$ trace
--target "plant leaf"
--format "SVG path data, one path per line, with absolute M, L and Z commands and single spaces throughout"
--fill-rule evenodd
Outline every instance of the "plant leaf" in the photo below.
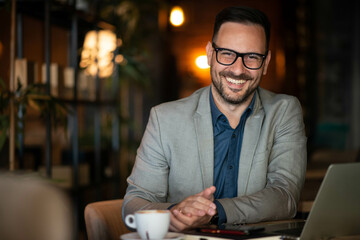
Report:
M 29 97 L 28 102 L 29 107 L 30 107 L 35 110 L 37 111 L 41 111 L 41 108 L 38 103 L 35 103 L 37 102 L 32 99 L 30 98 Z

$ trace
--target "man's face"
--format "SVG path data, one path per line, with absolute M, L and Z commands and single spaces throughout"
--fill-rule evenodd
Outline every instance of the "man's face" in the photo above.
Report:
M 216 52 L 212 46 L 213 45 L 209 42 L 206 47 L 208 62 L 211 68 L 211 74 L 214 98 L 223 102 L 234 105 L 235 104 L 249 103 L 251 100 L 254 92 L 260 83 L 262 76 L 266 74 L 268 66 L 271 57 L 270 50 L 261 68 L 257 70 L 252 70 L 245 67 L 240 56 L 231 66 L 226 66 L 221 64 L 216 61 Z M 236 23 L 232 22 L 229 22 L 222 24 L 214 41 L 217 47 L 229 49 L 241 53 L 254 53 L 265 54 L 266 50 L 266 39 L 264 30 L 260 25 Z

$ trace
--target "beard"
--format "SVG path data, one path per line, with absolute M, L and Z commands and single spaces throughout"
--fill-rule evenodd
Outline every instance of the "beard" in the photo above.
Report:
M 252 81 L 253 77 L 245 73 L 243 73 L 239 75 L 235 75 L 231 72 L 229 72 L 223 71 L 219 73 L 219 81 L 213 80 L 216 79 L 215 74 L 212 70 L 211 72 L 211 77 L 213 86 L 215 87 L 217 91 L 224 101 L 230 104 L 234 105 L 238 105 L 243 103 L 247 101 L 249 98 L 255 91 L 257 87 L 257 86 L 251 88 L 251 87 L 248 88 L 243 95 L 237 97 L 233 97 L 230 95 L 225 93 L 223 81 L 221 81 L 221 78 L 229 77 L 230 78 L 238 80 Z M 239 92 L 236 90 L 231 90 L 231 91 L 235 92 Z

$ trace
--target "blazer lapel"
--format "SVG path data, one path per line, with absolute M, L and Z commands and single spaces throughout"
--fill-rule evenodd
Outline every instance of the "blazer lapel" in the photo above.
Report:
M 195 113 L 194 114 L 194 121 L 197 140 L 198 145 L 199 161 L 202 176 L 203 180 L 203 188 L 209 187 L 213 185 L 214 163 L 214 155 L 213 130 L 211 114 L 209 99 L 209 87 L 204 91 L 202 92 L 199 98 L 199 103 Z
M 252 163 L 254 155 L 257 145 L 260 136 L 262 123 L 264 118 L 264 112 L 259 95 L 259 93 L 257 90 L 256 96 L 256 100 L 253 113 L 247 120 L 245 126 L 243 139 L 240 157 L 238 180 L 238 195 L 243 195 L 246 193 L 249 176 Z

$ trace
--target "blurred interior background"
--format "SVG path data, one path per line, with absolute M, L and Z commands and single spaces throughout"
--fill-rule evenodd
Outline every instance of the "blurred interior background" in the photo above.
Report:
M 48 0 L 0 0 L 0 173 L 26 174 L 39 175 L 64 191 L 73 201 L 76 237 L 86 239 L 83 216 L 84 208 L 88 203 L 101 200 L 122 198 L 126 188 L 126 178 L 130 173 L 138 146 L 148 119 L 150 108 L 157 104 L 187 96 L 199 88 L 210 84 L 209 69 L 202 60 L 207 42 L 211 40 L 213 24 L 216 13 L 226 6 L 237 5 L 248 5 L 264 11 L 272 23 L 270 47 L 272 58 L 268 72 L 260 86 L 275 92 L 296 95 L 302 104 L 308 140 L 308 171 L 302 201 L 312 202 L 328 165 L 332 163 L 359 161 L 360 137 L 360 28 L 360 1 L 314 0 L 182 0 Z M 183 12 L 170 15 L 175 6 Z M 184 23 L 177 25 L 180 20 L 182 15 Z M 172 24 L 170 16 L 175 16 Z

